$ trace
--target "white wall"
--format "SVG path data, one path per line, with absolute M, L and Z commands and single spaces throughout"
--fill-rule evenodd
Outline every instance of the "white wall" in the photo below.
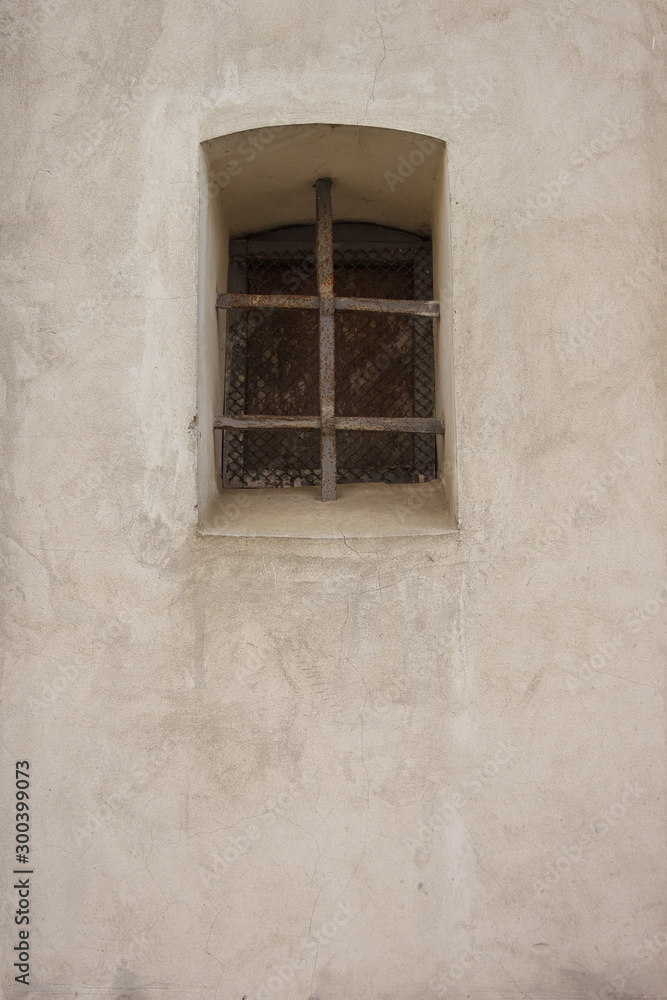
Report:
M 12 5 L 4 24 L 3 286 L 5 649 L 4 690 L 5 803 L 11 804 L 14 760 L 31 760 L 34 851 L 31 996 L 232 1000 L 490 996 L 617 997 L 664 995 L 664 641 L 667 571 L 664 566 L 662 189 L 665 14 L 653 3 L 440 3 L 126 2 L 55 1 L 49 6 Z M 259 538 L 201 536 L 197 527 L 197 358 L 200 143 L 247 129 L 303 122 L 358 124 L 434 135 L 446 141 L 452 213 L 453 351 L 460 529 L 439 537 Z M 3 981 L 7 996 L 28 995 L 11 970 L 16 892 L 8 881 Z M 14 830 L 7 825 L 5 858 L 11 858 Z

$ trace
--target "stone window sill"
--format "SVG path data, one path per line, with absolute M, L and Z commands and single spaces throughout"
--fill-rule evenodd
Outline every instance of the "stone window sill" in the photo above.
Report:
M 456 521 L 449 510 L 444 487 L 440 479 L 430 483 L 415 485 L 389 485 L 381 484 L 341 485 L 337 486 L 338 500 L 329 502 L 321 502 L 319 486 L 288 489 L 221 490 L 211 500 L 201 515 L 199 530 L 202 535 L 257 537 L 330 538 L 341 537 L 392 537 L 444 535 L 457 531 Z

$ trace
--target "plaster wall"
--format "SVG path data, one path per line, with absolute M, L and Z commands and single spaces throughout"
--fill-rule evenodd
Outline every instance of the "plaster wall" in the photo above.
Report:
M 660 2 L 323 2 L 51 2 L 4 5 L 3 57 L 3 535 L 5 618 L 3 693 L 3 858 L 13 857 L 14 760 L 30 759 L 32 827 L 31 986 L 13 981 L 16 889 L 6 875 L 2 977 L 6 997 L 203 1000 L 475 997 L 664 997 L 667 918 L 664 912 L 664 676 L 667 573 L 664 557 L 664 183 L 665 9 Z M 451 211 L 452 365 L 456 411 L 458 529 L 436 537 L 262 538 L 201 535 L 197 493 L 211 488 L 211 469 L 197 468 L 197 435 L 218 401 L 197 399 L 197 322 L 216 323 L 210 305 L 198 301 L 198 273 L 222 218 L 199 230 L 200 143 L 247 129 L 319 122 L 372 126 L 437 136 L 447 143 Z M 418 169 L 394 189 L 420 184 Z

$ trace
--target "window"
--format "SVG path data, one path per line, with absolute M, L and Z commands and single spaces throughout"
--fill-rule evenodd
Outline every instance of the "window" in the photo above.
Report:
M 216 137 L 201 143 L 200 196 L 197 441 L 198 517 L 201 534 L 318 538 L 445 534 L 456 530 L 456 464 L 448 191 L 444 141 L 414 133 L 360 126 L 310 124 L 272 126 Z
M 226 488 L 248 488 L 321 486 L 321 500 L 336 500 L 336 483 L 420 483 L 436 478 L 435 434 L 444 434 L 444 424 L 434 414 L 433 317 L 438 316 L 438 304 L 432 300 L 431 244 L 427 239 L 378 226 L 332 223 L 330 179 L 319 179 L 315 185 L 316 227 L 302 226 L 231 242 L 228 292 L 218 296 L 218 306 L 227 310 L 225 412 L 216 422 L 223 434 L 222 477 Z

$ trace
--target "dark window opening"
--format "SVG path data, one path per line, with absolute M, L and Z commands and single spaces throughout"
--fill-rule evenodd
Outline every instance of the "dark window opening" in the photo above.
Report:
M 227 488 L 322 486 L 323 499 L 335 499 L 335 483 L 420 483 L 436 478 L 436 434 L 444 431 L 435 417 L 433 317 L 437 315 L 437 303 L 432 302 L 432 261 L 430 240 L 406 232 L 362 224 L 321 221 L 322 180 L 318 184 L 318 226 L 298 226 L 230 241 L 229 293 L 219 296 L 218 304 L 227 308 L 225 412 L 215 425 L 223 428 L 222 483 Z

